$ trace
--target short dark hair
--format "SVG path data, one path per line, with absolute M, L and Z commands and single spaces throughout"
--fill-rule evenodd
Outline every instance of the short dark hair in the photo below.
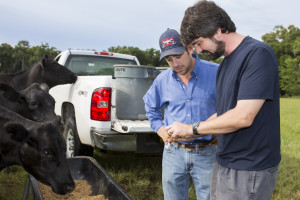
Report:
M 181 24 L 181 28 L 180 32 L 181 38 L 181 42 L 186 46 L 190 44 L 194 40 L 200 37 L 209 38 L 213 37 L 219 28 L 221 29 L 222 33 L 226 33 L 235 32 L 236 30 L 235 24 L 233 22 L 226 12 L 212 1 L 201 0 L 193 6 L 188 8 L 185 12 L 185 14 Z

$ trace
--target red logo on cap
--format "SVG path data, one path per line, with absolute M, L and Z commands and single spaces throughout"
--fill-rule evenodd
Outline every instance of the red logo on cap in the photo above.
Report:
M 173 37 L 168 37 L 170 38 L 167 38 L 163 40 L 162 41 L 162 48 L 164 48 L 171 45 L 175 44 L 175 42 Z

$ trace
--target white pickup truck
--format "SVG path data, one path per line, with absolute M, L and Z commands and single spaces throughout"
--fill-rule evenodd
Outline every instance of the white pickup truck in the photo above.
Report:
M 164 69 L 140 65 L 138 59 L 134 56 L 115 53 L 78 50 L 66 50 L 59 54 L 55 59 L 59 64 L 63 65 L 78 75 L 77 83 L 56 86 L 51 89 L 50 93 L 56 100 L 55 113 L 61 116 L 65 125 L 64 135 L 67 145 L 67 156 L 70 157 L 81 155 L 92 155 L 93 151 L 95 147 L 101 150 L 120 151 L 128 151 L 140 153 L 161 153 L 163 148 L 163 144 L 158 136 L 151 128 L 149 122 L 145 116 L 144 103 L 142 98 L 151 85 L 156 75 Z

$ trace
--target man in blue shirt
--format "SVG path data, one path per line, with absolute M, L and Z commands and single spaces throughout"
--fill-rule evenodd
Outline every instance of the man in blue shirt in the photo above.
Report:
M 186 10 L 181 26 L 181 39 L 188 49 L 195 49 L 197 53 L 205 53 L 214 59 L 223 55 L 225 56 L 218 69 L 216 94 L 217 112 L 206 121 L 198 123 L 194 126 L 176 122 L 166 129 L 175 140 L 182 141 L 189 140 L 209 134 L 218 134 L 218 149 L 213 169 L 211 183 L 211 200 L 266 200 L 271 198 L 276 182 L 279 162 L 281 158 L 280 151 L 280 126 L 279 103 L 279 77 L 277 59 L 272 49 L 266 44 L 247 36 L 237 33 L 235 25 L 224 10 L 211 1 L 200 1 Z
M 164 200 L 188 200 L 189 184 L 190 178 L 192 178 L 196 191 L 197 199 L 202 200 L 208 200 L 209 196 L 210 180 L 213 160 L 216 150 L 216 139 L 211 135 L 182 142 L 169 142 L 168 135 L 164 128 L 174 122 L 180 122 L 190 124 L 196 121 L 204 121 L 214 113 L 216 112 L 216 103 L 215 99 L 216 87 L 216 74 L 218 65 L 210 62 L 201 60 L 194 54 L 186 49 L 180 41 L 179 33 L 173 29 L 169 29 L 160 36 L 159 44 L 162 52 L 160 59 L 165 57 L 170 67 L 166 70 L 160 73 L 154 81 L 152 85 L 143 98 L 145 103 L 146 114 L 150 122 L 152 128 L 162 139 L 165 143 L 162 165 L 162 179 L 164 195 Z M 164 118 L 161 110 L 164 106 Z

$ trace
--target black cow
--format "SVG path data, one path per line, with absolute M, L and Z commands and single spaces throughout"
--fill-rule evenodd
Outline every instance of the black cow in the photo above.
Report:
M 51 186 L 54 192 L 60 194 L 65 194 L 70 192 L 74 189 L 75 185 L 69 170 L 65 153 L 66 151 L 66 145 L 64 139 L 55 126 L 51 123 L 46 123 L 36 122 L 26 119 L 14 112 L 8 110 L 0 105 L 0 171 L 4 168 L 11 165 L 20 165 L 29 173 L 34 176 L 37 180 L 47 185 Z
M 55 105 L 55 101 L 53 97 L 49 93 L 49 89 L 47 85 L 43 83 L 42 84 L 34 83 L 30 86 L 24 90 L 18 91 L 6 84 L 0 82 L 0 104 L 10 110 L 16 112 L 24 117 L 34 121 L 52 121 L 59 117 L 54 112 Z
M 16 89 L 20 90 L 24 89 L 28 87 L 33 83 L 45 83 L 51 88 L 57 85 L 65 84 L 70 83 L 75 83 L 78 77 L 71 71 L 65 67 L 57 63 L 57 62 L 45 55 L 40 61 L 36 63 L 28 69 L 17 73 L 7 74 L 0 74 L 0 82 L 5 83 L 11 86 Z

